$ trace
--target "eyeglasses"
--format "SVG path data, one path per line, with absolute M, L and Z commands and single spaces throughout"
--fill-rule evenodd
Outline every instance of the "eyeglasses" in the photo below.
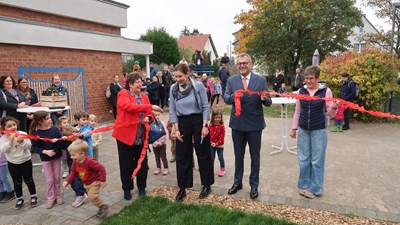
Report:
M 311 80 L 309 81 L 316 79 L 315 77 L 305 77 L 305 80 Z
M 250 63 L 251 62 L 238 62 L 237 64 L 238 66 L 242 65 L 246 65 Z

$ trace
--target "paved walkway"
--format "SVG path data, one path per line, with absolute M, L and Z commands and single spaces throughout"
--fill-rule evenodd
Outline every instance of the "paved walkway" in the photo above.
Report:
M 267 118 L 267 127 L 264 131 L 263 138 L 260 180 L 260 201 L 265 201 L 343 213 L 350 212 L 360 216 L 400 222 L 400 197 L 398 189 L 400 185 L 400 167 L 399 140 L 400 126 L 393 124 L 368 124 L 358 123 L 352 124 L 351 129 L 342 133 L 329 133 L 329 139 L 327 152 L 325 182 L 325 191 L 322 197 L 311 200 L 305 199 L 297 194 L 297 188 L 298 164 L 296 156 L 285 152 L 271 156 L 269 152 L 273 151 L 271 144 L 280 145 L 280 119 L 272 118 Z M 71 208 L 75 196 L 69 187 L 64 190 L 65 205 L 57 205 L 51 210 L 46 209 L 44 178 L 40 167 L 34 167 L 34 174 L 39 200 L 39 206 L 31 209 L 27 203 L 22 210 L 13 210 L 15 201 L 5 204 L 0 204 L 0 224 L 60 224 L 64 225 L 81 224 L 98 224 L 102 221 L 96 218 L 97 209 L 89 202 L 78 208 Z M 110 206 L 110 214 L 118 212 L 126 205 L 132 202 L 123 200 L 119 174 L 118 160 L 115 140 L 111 136 L 111 132 L 105 132 L 103 136 L 103 141 L 100 152 L 100 161 L 106 166 L 108 187 L 100 194 Z M 216 181 L 212 192 L 225 195 L 233 182 L 234 162 L 231 135 L 231 131 L 227 127 L 225 150 L 225 156 L 227 175 L 222 178 L 216 177 Z M 150 152 L 149 157 L 150 167 L 147 192 L 163 184 L 176 186 L 175 163 L 170 163 L 171 174 L 167 176 L 156 176 L 152 174 L 155 166 L 154 154 Z M 244 179 L 244 189 L 238 192 L 235 196 L 248 198 L 249 192 L 248 178 L 250 171 L 249 155 L 247 152 Z M 197 168 L 195 169 L 194 186 L 195 191 L 200 189 L 200 181 Z M 289 145 L 295 145 L 295 140 L 289 139 Z M 133 193 L 134 200 L 137 196 L 136 188 Z M 168 114 L 164 112 L 163 119 L 167 119 Z M 225 124 L 228 124 L 228 118 L 225 118 Z M 26 196 L 28 192 L 25 187 L 24 192 Z M 168 150 L 168 158 L 171 156 Z

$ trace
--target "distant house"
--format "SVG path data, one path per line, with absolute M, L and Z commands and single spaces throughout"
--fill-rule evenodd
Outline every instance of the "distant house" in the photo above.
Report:
M 352 48 L 356 51 L 361 52 L 361 50 L 365 49 L 368 45 L 373 45 L 377 47 L 383 48 L 389 45 L 385 45 L 382 43 L 370 42 L 368 38 L 366 37 L 372 34 L 380 34 L 380 33 L 371 22 L 367 19 L 365 14 L 362 14 L 362 18 L 363 26 L 361 27 L 357 27 L 353 28 L 353 34 L 347 38 L 350 40 Z
M 178 45 L 180 49 L 184 48 L 188 48 L 192 50 L 194 52 L 197 50 L 199 50 L 206 53 L 207 55 L 210 51 L 211 58 L 211 62 L 213 62 L 217 57 L 218 59 L 218 54 L 211 36 L 210 34 L 198 34 L 200 35 L 180 36 L 178 40 Z

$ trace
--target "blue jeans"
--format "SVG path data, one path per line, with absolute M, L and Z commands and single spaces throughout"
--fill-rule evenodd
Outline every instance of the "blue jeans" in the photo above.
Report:
M 0 192 L 10 192 L 14 191 L 13 186 L 12 188 L 11 183 L 8 176 L 8 169 L 7 165 L 2 165 L 4 166 L 0 166 Z
M 214 165 L 215 155 L 217 153 L 220 164 L 221 169 L 222 168 L 225 168 L 225 164 L 224 160 L 223 153 L 224 148 L 218 147 L 210 147 L 211 151 L 211 155 L 212 165 Z
M 299 128 L 298 131 L 297 153 L 300 169 L 298 184 L 298 189 L 308 189 L 312 193 L 316 195 L 320 195 L 323 191 L 324 179 L 325 155 L 326 157 L 327 138 L 326 129 L 322 129 L 309 131 Z
M 344 124 L 344 120 L 338 120 L 334 119 L 334 125 L 337 126 L 343 126 Z

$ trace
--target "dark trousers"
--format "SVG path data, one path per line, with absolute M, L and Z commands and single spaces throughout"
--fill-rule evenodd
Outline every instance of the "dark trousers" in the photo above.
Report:
M 191 115 L 178 117 L 179 129 L 181 135 L 183 135 L 183 142 L 176 140 L 176 166 L 178 187 L 182 189 L 185 188 L 189 188 L 193 187 L 193 146 L 194 146 L 198 160 L 200 176 L 202 185 L 208 186 L 214 184 L 214 176 L 210 150 L 210 139 L 209 135 L 203 138 L 202 144 L 200 144 L 201 140 L 201 133 L 203 121 L 202 114 L 195 114 Z M 194 140 L 194 143 L 191 141 Z
M 35 185 L 33 178 L 32 166 L 32 162 L 33 161 L 29 160 L 21 164 L 14 164 L 10 162 L 8 162 L 8 169 L 12 178 L 13 182 L 14 188 L 17 198 L 19 198 L 23 196 L 23 191 L 22 184 L 23 180 L 26 184 L 28 188 L 30 195 L 34 195 L 36 194 L 36 190 Z
M 159 106 L 159 99 L 150 99 L 150 104 Z
M 164 91 L 164 87 L 161 87 L 160 85 L 159 90 L 159 98 L 160 104 L 156 104 L 159 105 L 162 109 L 164 106 L 164 97 L 165 99 L 164 93 L 165 95 Z
M 211 108 L 215 99 L 216 99 L 216 103 L 218 106 L 219 102 L 219 98 L 220 94 L 214 94 L 213 96 L 212 94 L 211 101 L 211 106 L 210 104 Z
M 344 110 L 344 128 L 350 129 L 349 123 L 350 117 L 350 109 L 348 108 Z
M 128 145 L 122 142 L 117 140 L 118 155 L 119 159 L 120 177 L 122 184 L 122 190 L 133 190 L 133 179 L 130 177 L 137 166 L 141 153 L 143 145 Z M 137 186 L 139 190 L 145 190 L 146 186 L 148 171 L 148 167 L 147 152 L 146 150 L 146 155 L 142 163 L 142 165 L 136 176 Z
M 260 159 L 261 139 L 262 131 L 254 131 L 250 132 L 246 131 L 240 131 L 232 129 L 232 137 L 234 145 L 235 163 L 234 184 L 241 184 L 242 182 L 244 170 L 244 161 L 245 149 L 248 142 L 249 146 L 251 160 L 251 171 L 249 181 L 251 188 L 258 188 L 259 182 Z
M 86 188 L 85 190 L 84 185 L 82 181 L 78 175 L 76 175 L 72 181 L 70 185 L 71 185 L 71 187 L 75 193 L 76 196 L 83 196 L 86 192 Z M 67 151 L 66 150 L 67 156 L 66 155 L 67 160 L 67 164 L 69 169 L 69 173 L 71 172 L 73 160 L 72 161 L 71 156 L 69 152 Z
M 163 163 L 163 168 L 168 168 L 168 165 L 166 153 L 166 144 L 165 144 L 158 147 L 153 147 L 154 154 L 155 156 L 156 164 L 157 168 L 161 168 L 161 160 Z
M 226 85 L 227 81 L 222 81 L 221 83 L 222 91 L 222 95 L 226 94 L 225 93 Z
M 114 118 L 116 118 L 117 112 L 117 107 L 115 106 L 113 106 L 113 112 Z
M 164 105 L 168 107 L 169 107 L 169 99 L 170 89 L 170 85 L 165 85 L 164 88 Z

